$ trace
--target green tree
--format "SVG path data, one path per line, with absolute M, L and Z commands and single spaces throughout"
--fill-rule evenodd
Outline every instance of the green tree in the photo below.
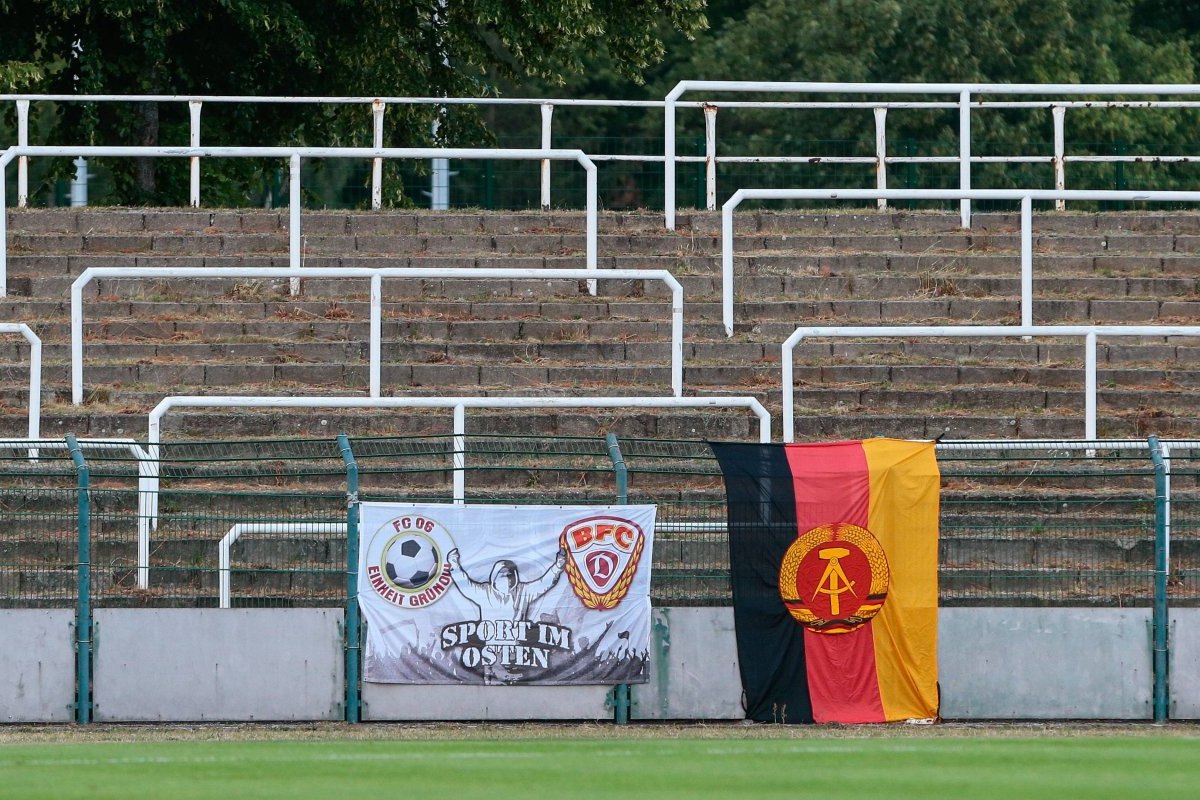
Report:
M 771 81 L 1061 83 L 1191 83 L 1196 70 L 1187 32 L 1155 29 L 1152 34 L 1134 18 L 1138 0 L 926 0 L 918 3 L 878 0 L 760 0 L 743 15 L 696 48 L 688 66 L 691 74 Z M 872 154 L 874 129 L 868 110 L 723 112 L 718 126 L 722 142 L 743 153 Z M 1194 112 L 1089 111 L 1069 111 L 1067 134 L 1074 144 L 1110 152 L 1115 142 L 1187 143 L 1197 120 Z M 975 113 L 972 124 L 977 150 L 1048 155 L 1053 118 L 1045 109 L 996 110 Z M 888 134 L 894 153 L 902 140 L 912 142 L 918 154 L 953 154 L 957 148 L 957 110 L 895 110 L 888 115 Z M 1010 166 L 996 173 L 998 182 L 1027 181 Z M 816 169 L 776 169 L 777 174 L 813 175 Z M 864 182 L 874 180 L 859 167 L 856 174 Z M 848 95 L 835 99 L 864 100 L 864 95 Z M 956 180 L 947 167 L 946 180 Z M 920 99 L 950 99 L 944 95 Z
M 193 3 L 157 0 L 0 0 L 0 82 L 24 77 L 29 91 L 70 94 L 181 94 L 320 96 L 356 95 L 479 96 L 494 92 L 494 76 L 563 80 L 593 51 L 611 51 L 619 73 L 632 78 L 663 56 L 662 28 L 689 34 L 704 27 L 704 0 L 567 0 L 555 3 L 524 0 L 221 0 Z M 361 109 L 247 105 L 205 114 L 205 140 L 215 144 L 367 144 L 370 128 Z M 148 102 L 136 106 L 63 104 L 61 140 L 91 143 L 186 143 L 186 116 L 183 109 Z M 182 179 L 163 186 L 162 174 L 149 162 L 118 178 L 126 199 L 180 199 Z M 428 144 L 434 106 L 389 112 L 387 145 Z M 467 111 L 452 114 L 440 130 L 442 141 L 464 146 L 487 138 L 477 115 Z M 29 64 L 39 65 L 39 75 L 21 71 Z

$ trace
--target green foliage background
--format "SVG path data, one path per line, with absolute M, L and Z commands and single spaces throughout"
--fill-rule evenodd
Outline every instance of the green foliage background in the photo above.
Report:
M 0 0 L 0 92 L 189 95 L 551 97 L 660 100 L 679 79 L 905 82 L 1092 83 L 1192 83 L 1200 51 L 1200 0 L 759 0 L 749 3 L 726 0 L 350 0 L 215 0 L 199 3 L 138 0 Z M 370 113 L 362 106 L 245 104 L 206 104 L 203 127 L 205 145 L 369 145 Z M 724 110 L 718 124 L 722 151 L 743 154 L 871 154 L 874 134 L 869 111 Z M 186 144 L 187 115 L 184 103 L 96 104 L 47 102 L 35 111 L 35 136 L 49 144 Z M 436 105 L 391 105 L 385 123 L 385 145 L 537 146 L 539 119 L 536 108 L 452 106 L 432 133 Z M 1068 132 L 1072 153 L 1197 153 L 1196 110 L 1070 110 Z M 555 111 L 555 146 L 613 153 L 652 153 L 661 151 L 661 111 L 559 108 Z M 1000 109 L 974 115 L 976 153 L 1047 154 L 1052 134 L 1049 112 Z M 102 164 L 110 202 L 181 203 L 187 198 L 184 165 L 149 161 Z M 889 113 L 888 132 L 893 154 L 942 155 L 957 149 L 957 112 L 924 109 Z M 233 160 L 204 168 L 206 204 L 259 205 L 277 191 L 278 164 Z M 722 170 L 728 185 L 866 184 L 869 169 L 771 167 Z M 308 164 L 309 202 L 348 206 L 367 202 L 365 165 Z M 1187 165 L 1146 169 L 1078 166 L 1071 185 L 1101 188 L 1133 181 L 1145 189 L 1194 184 L 1195 168 Z M 619 162 L 601 173 L 611 204 L 619 186 L 636 187 L 633 203 L 654 204 L 661 189 L 661 167 Z M 533 193 L 496 199 L 488 193 L 505 166 L 463 165 L 456 196 L 476 204 L 532 205 Z M 388 203 L 421 202 L 422 166 L 388 163 Z M 1047 185 L 1048 167 L 981 169 L 979 185 Z M 698 111 L 680 114 L 680 153 L 699 153 L 703 121 Z M 954 181 L 954 170 L 925 167 L 900 175 L 896 182 L 940 185 Z M 66 161 L 45 166 L 38 176 L 43 193 L 71 169 Z M 12 103 L 0 103 L 0 143 L 14 139 Z M 684 169 L 684 196 L 699 179 Z

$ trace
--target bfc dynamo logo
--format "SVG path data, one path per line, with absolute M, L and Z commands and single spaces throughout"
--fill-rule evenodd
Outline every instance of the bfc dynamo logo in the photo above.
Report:
M 616 607 L 627 594 L 638 567 L 645 543 L 645 534 L 637 523 L 618 517 L 591 517 L 568 524 L 560 536 L 560 549 L 567 553 L 566 570 L 573 591 L 584 606 L 593 610 L 608 610 Z
M 447 556 L 454 548 L 454 543 L 448 531 L 437 521 L 418 515 L 404 515 L 388 521 L 375 534 L 371 546 L 382 540 L 378 556 L 373 558 L 367 569 L 367 580 L 380 597 L 392 604 L 406 608 L 418 608 L 430 605 L 443 596 L 453 582 Z
M 867 623 L 880 611 L 887 599 L 890 574 L 885 552 L 879 542 L 867 529 L 848 523 L 833 523 L 815 527 L 797 538 L 784 555 L 778 577 L 779 594 L 793 619 L 815 632 L 831 634 L 849 633 Z

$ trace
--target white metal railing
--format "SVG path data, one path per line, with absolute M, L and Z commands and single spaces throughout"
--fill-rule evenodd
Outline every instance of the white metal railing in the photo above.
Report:
M 290 164 L 289 267 L 299 269 L 302 265 L 300 211 L 301 205 L 300 163 L 302 158 L 343 158 L 366 159 L 401 158 L 491 158 L 507 160 L 560 160 L 577 162 L 585 169 L 587 190 L 585 219 L 586 233 L 586 267 L 594 272 L 597 268 L 598 211 L 596 165 L 586 154 L 578 150 L 466 149 L 442 148 L 323 148 L 297 147 L 219 147 L 215 148 L 153 147 L 12 147 L 0 154 L 0 297 L 7 296 L 7 203 L 4 176 L 9 162 L 23 156 L 168 157 L 198 158 L 202 156 L 238 158 L 286 158 Z M 292 293 L 299 293 L 299 280 L 292 279 Z M 589 292 L 595 293 L 594 283 L 589 283 Z
M 794 442 L 794 380 L 793 353 L 796 346 L 806 338 L 927 338 L 950 337 L 999 338 L 1010 337 L 1083 337 L 1085 341 L 1085 431 L 1083 439 L 1096 440 L 1096 405 L 1097 387 L 1096 342 L 1098 336 L 1141 337 L 1200 336 L 1200 326 L 1115 326 L 1103 325 L 1081 326 L 800 326 L 782 344 L 781 384 L 782 388 L 782 429 L 784 442 Z
M 84 402 L 83 288 L 96 278 L 146 279 L 151 278 L 179 279 L 198 278 L 288 278 L 296 282 L 302 278 L 370 279 L 369 358 L 369 393 L 371 397 L 380 397 L 381 386 L 382 278 L 430 279 L 581 280 L 646 280 L 663 282 L 671 293 L 671 382 L 673 394 L 678 397 L 683 393 L 683 331 L 684 299 L 682 285 L 666 270 L 617 269 L 600 271 L 585 269 L 450 268 L 320 268 L 126 267 L 86 268 L 73 283 L 71 289 L 71 342 L 72 396 L 75 406 Z
M 347 523 L 306 522 L 268 523 L 235 523 L 222 538 L 218 547 L 218 590 L 219 608 L 226 609 L 231 608 L 231 547 L 242 535 L 311 535 L 346 536 Z
M 1065 117 L 1069 109 L 1163 109 L 1200 107 L 1200 84 L 1039 84 L 779 82 L 686 80 L 677 84 L 662 100 L 648 101 L 553 98 L 339 97 L 128 95 L 0 95 L 0 103 L 13 102 L 17 110 L 17 146 L 28 146 L 30 103 L 41 101 L 64 103 L 186 103 L 189 114 L 189 147 L 198 151 L 191 156 L 190 203 L 200 205 L 201 115 L 205 104 L 293 104 L 358 106 L 369 112 L 373 150 L 383 149 L 384 119 L 387 106 L 497 106 L 538 110 L 541 142 L 548 149 L 554 137 L 554 110 L 574 107 L 637 108 L 663 112 L 663 142 L 660 152 L 637 154 L 589 154 L 594 161 L 623 161 L 664 164 L 664 209 L 667 228 L 675 228 L 677 164 L 704 163 L 706 208 L 716 210 L 718 163 L 796 163 L 861 164 L 875 171 L 877 188 L 886 189 L 889 164 L 959 164 L 959 190 L 970 190 L 972 164 L 995 163 L 1048 164 L 1054 169 L 1054 189 L 1065 189 L 1068 163 L 1198 162 L 1200 155 L 1073 155 L 1066 152 Z M 870 112 L 873 117 L 875 152 L 856 156 L 831 156 L 819 154 L 748 155 L 718 154 L 717 111 L 738 108 L 807 110 L 824 109 Z M 974 156 L 971 137 L 973 112 L 998 109 L 1049 110 L 1053 128 L 1052 153 L 1044 155 Z M 907 109 L 958 110 L 959 153 L 945 156 L 888 155 L 887 119 L 889 111 Z M 700 109 L 704 114 L 705 155 L 680 157 L 676 151 L 676 110 L 683 108 Z M 800 100 L 794 101 L 720 100 L 715 97 L 727 93 L 862 96 L 863 100 Z M 382 205 L 381 157 L 372 156 L 372 209 Z M 28 199 L 27 154 L 18 159 L 18 205 L 24 206 Z M 550 208 L 550 158 L 541 158 L 541 207 Z M 964 228 L 969 226 L 971 199 L 962 199 L 961 210 Z M 703 99 L 683 101 L 686 93 L 703 93 Z M 944 99 L 913 99 L 924 94 Z M 1057 200 L 1056 207 L 1065 208 L 1065 200 Z M 876 197 L 882 208 L 888 200 Z
M 149 586 L 149 541 L 152 530 L 157 529 L 161 423 L 164 416 L 174 408 L 240 408 L 449 409 L 453 412 L 452 490 L 454 503 L 465 503 L 466 437 L 466 409 L 675 408 L 715 408 L 748 409 L 759 421 L 758 440 L 763 443 L 771 442 L 771 417 L 765 407 L 754 397 L 654 397 L 650 396 L 618 397 L 394 397 L 388 398 L 332 397 L 226 396 L 168 396 L 161 401 L 149 414 L 147 451 L 155 472 L 149 480 L 148 492 L 141 493 L 148 497 L 147 526 L 139 529 L 138 586 L 143 589 Z
M 189 121 L 188 147 L 200 151 L 202 138 L 202 109 L 207 104 L 350 106 L 357 106 L 369 112 L 372 149 L 384 149 L 384 123 L 388 106 L 497 106 L 536 109 L 540 117 L 542 149 L 549 150 L 553 135 L 553 113 L 559 107 L 648 108 L 663 108 L 663 101 L 544 98 L 507 98 L 491 97 L 469 98 L 385 96 L 381 97 L 351 96 L 312 97 L 308 96 L 135 95 L 0 94 L 0 103 L 11 102 L 15 105 L 17 124 L 17 145 L 23 147 L 29 144 L 30 105 L 35 102 L 76 103 L 161 103 L 187 106 Z M 200 164 L 203 153 L 190 156 L 190 204 L 197 208 L 201 202 L 201 175 Z M 372 209 L 382 208 L 382 158 L 372 156 L 371 197 Z M 28 200 L 28 154 L 18 158 L 17 190 L 19 207 L 24 207 Z M 550 157 L 541 157 L 541 204 L 544 210 L 550 208 Z M 662 161 L 661 153 L 645 156 L 599 155 L 596 160 L 639 160 Z M 454 158 L 458 156 L 436 155 L 429 158 Z
M 1032 201 L 1069 200 L 1122 202 L 1183 202 L 1200 203 L 1200 191 L 1149 191 L 1145 192 L 1074 190 L 951 190 L 929 189 L 901 190 L 865 189 L 738 189 L 722 207 L 722 320 L 727 336 L 732 336 L 734 321 L 734 212 L 744 200 L 813 200 L 836 201 L 881 199 L 896 200 L 1000 200 L 1015 201 L 1020 204 L 1021 227 L 1020 238 L 1020 279 L 1021 295 L 1019 307 L 1022 326 L 1033 325 L 1033 272 Z
M 719 93 L 756 93 L 868 95 L 874 99 L 858 103 L 832 102 L 797 104 L 744 103 L 756 107 L 858 108 L 872 110 L 875 118 L 876 151 L 873 155 L 834 157 L 797 154 L 771 157 L 717 157 L 714 137 L 706 137 L 706 152 L 705 159 L 710 211 L 715 209 L 717 162 L 797 163 L 858 163 L 875 166 L 877 189 L 887 189 L 887 163 L 959 163 L 959 190 L 971 190 L 971 166 L 976 163 L 1052 163 L 1056 189 L 1065 189 L 1067 162 L 1197 162 L 1200 155 L 1156 155 L 1151 158 L 1135 155 L 1070 156 L 1065 153 L 1064 119 L 1067 108 L 1200 108 L 1200 100 L 1065 100 L 1081 96 L 1160 97 L 1169 96 L 1200 97 L 1200 84 L 1043 84 L 787 82 L 682 80 L 666 95 L 664 110 L 664 211 L 666 228 L 676 228 L 676 164 L 687 159 L 676 156 L 676 109 L 681 105 L 679 98 L 688 92 Z M 1022 108 L 1051 110 L 1054 128 L 1054 154 L 1049 156 L 976 156 L 972 154 L 972 110 Z M 885 123 L 889 108 L 957 108 L 959 112 L 959 155 L 953 156 L 904 157 L 887 155 Z M 944 95 L 950 100 L 895 102 L 878 98 L 917 95 Z M 961 226 L 970 227 L 971 199 L 960 200 Z M 1039 100 L 994 100 L 994 96 L 1034 96 Z M 711 122 L 706 119 L 706 129 L 715 127 L 715 110 Z M 705 108 L 715 108 L 722 104 L 707 100 Z M 1066 207 L 1061 199 L 1058 208 Z
M 40 423 L 42 392 L 42 341 L 26 323 L 0 323 L 0 333 L 13 333 L 20 334 L 30 346 L 30 357 L 28 403 L 28 439 L 35 440 L 40 437 Z

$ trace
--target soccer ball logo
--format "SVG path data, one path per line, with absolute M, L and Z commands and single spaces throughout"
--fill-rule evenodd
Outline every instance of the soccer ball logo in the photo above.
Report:
M 401 591 L 410 592 L 420 591 L 429 585 L 439 576 L 442 559 L 437 546 L 431 538 L 417 531 L 411 530 L 398 535 L 388 543 L 383 552 L 384 570 L 388 581 Z

